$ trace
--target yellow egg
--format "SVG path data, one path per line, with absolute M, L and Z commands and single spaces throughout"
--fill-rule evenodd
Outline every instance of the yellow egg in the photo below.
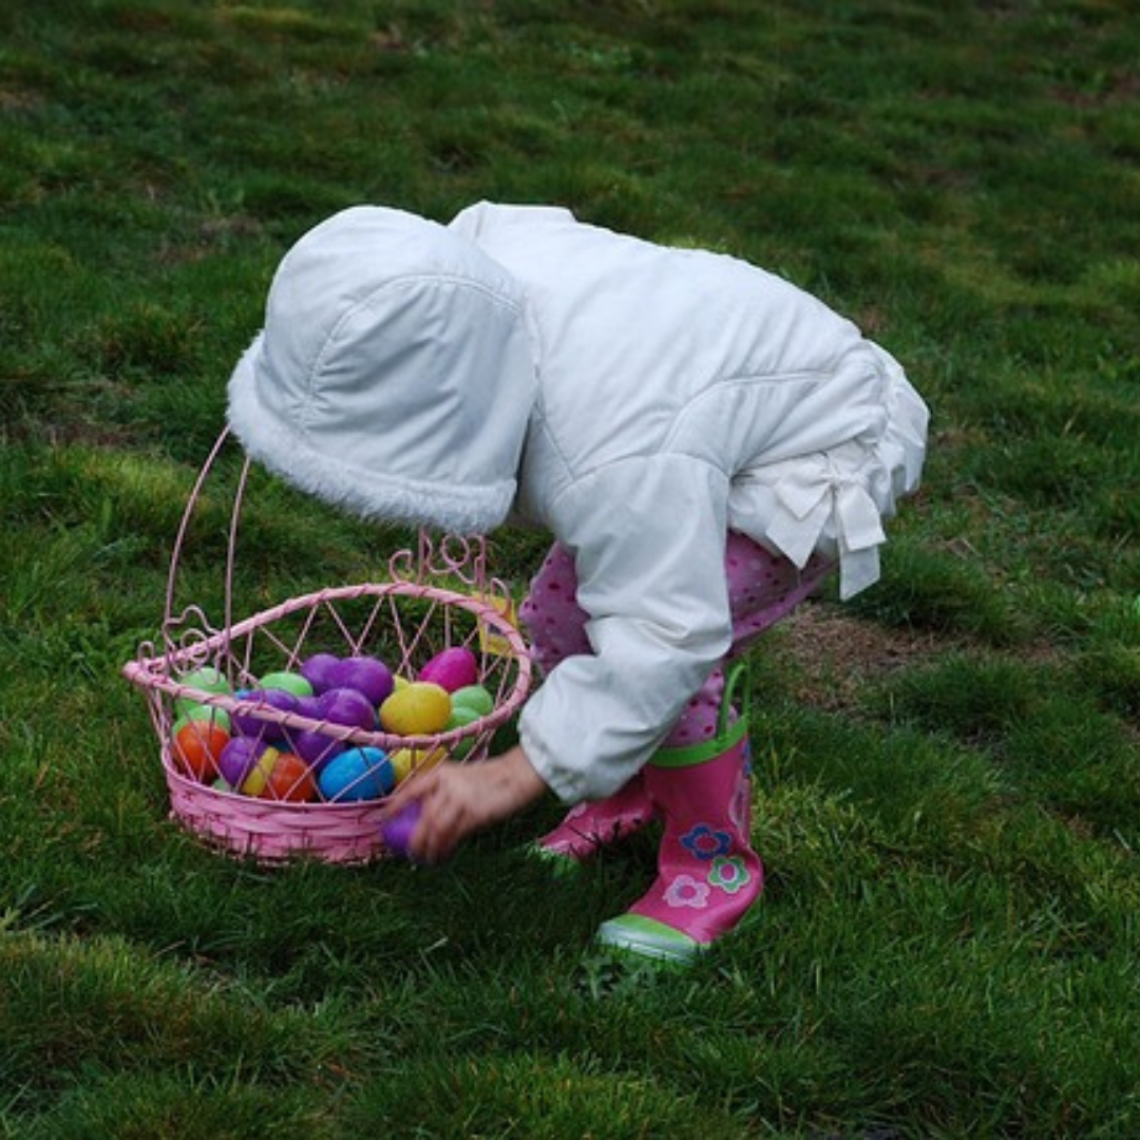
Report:
M 253 797 L 259 797 L 268 784 L 269 778 L 280 754 L 276 748 L 268 747 L 264 752 L 255 765 L 249 772 L 242 783 L 240 789 L 243 794 Z
M 387 731 L 402 736 L 435 734 L 444 730 L 451 716 L 451 702 L 449 694 L 441 687 L 429 682 L 412 682 L 390 695 L 380 707 L 379 714 L 382 727 Z
M 389 760 L 395 772 L 397 783 L 403 782 L 413 770 L 422 771 L 430 769 L 438 764 L 446 758 L 446 751 L 440 748 L 435 750 L 413 749 L 399 749 L 389 754 Z

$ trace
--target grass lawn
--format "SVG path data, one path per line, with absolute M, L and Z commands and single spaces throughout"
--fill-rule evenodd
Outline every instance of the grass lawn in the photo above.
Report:
M 875 0 L 798 4 L 783 0 L 300 0 L 7 0 L 0 12 L 0 1136 L 33 1140 L 432 1137 L 1136 1137 L 1140 1121 L 1140 24 L 1125 0 Z M 531 864 L 519 848 L 560 814 L 553 801 L 472 842 L 446 867 L 296 865 L 277 871 L 218 857 L 174 825 L 143 700 L 118 673 L 161 619 L 172 540 L 196 473 L 223 421 L 227 375 L 260 324 L 266 286 L 284 249 L 329 212 L 360 202 L 388 203 L 443 220 L 476 199 L 567 204 L 585 221 L 745 256 L 822 295 L 900 358 L 935 411 L 926 484 L 894 526 L 882 583 L 845 607 L 829 594 L 774 631 L 755 654 L 756 839 L 770 877 L 755 923 L 684 975 L 617 970 L 589 954 L 592 931 L 645 889 L 654 847 L 640 838 L 569 882 Z M 368 579 L 406 537 L 332 516 L 256 472 L 243 518 L 236 586 L 242 613 L 317 586 Z M 191 538 L 178 590 L 218 615 L 235 456 L 227 455 Z M 542 536 L 503 531 L 494 567 L 521 590 L 545 548 Z

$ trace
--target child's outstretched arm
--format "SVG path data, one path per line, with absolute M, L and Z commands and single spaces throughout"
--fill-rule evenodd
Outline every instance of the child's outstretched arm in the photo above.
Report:
M 444 763 L 406 780 L 392 795 L 386 807 L 385 818 L 391 818 L 414 802 L 419 804 L 420 816 L 408 845 L 408 853 L 415 859 L 430 863 L 446 859 L 461 841 L 474 832 L 504 820 L 539 798 L 547 789 L 547 785 L 534 769 L 520 746 L 516 746 L 499 756 L 477 764 Z

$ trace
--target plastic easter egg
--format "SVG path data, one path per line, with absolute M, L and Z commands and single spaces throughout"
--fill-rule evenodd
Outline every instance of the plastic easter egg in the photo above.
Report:
M 453 705 L 451 716 L 446 726 L 446 732 L 463 727 L 480 719 L 480 714 L 475 710 L 465 705 Z M 460 740 L 452 747 L 452 757 L 457 760 L 465 759 L 474 747 L 476 742 L 474 736 Z
M 392 790 L 396 782 L 394 770 L 386 753 L 379 748 L 365 747 L 350 749 L 333 758 L 322 770 L 318 778 L 319 788 L 322 796 L 326 801 L 349 802 L 380 798 Z
M 446 750 L 442 748 L 431 750 L 402 748 L 392 752 L 389 758 L 394 772 L 396 783 L 401 783 L 414 771 L 425 771 L 442 762 L 447 756 Z
M 334 757 L 345 751 L 348 746 L 329 735 L 313 730 L 303 730 L 292 734 L 291 740 L 293 751 L 318 773 Z
M 228 680 L 216 667 L 205 666 L 189 674 L 180 680 L 182 684 L 202 692 L 213 694 L 229 694 L 231 690 Z M 176 715 L 182 716 L 192 709 L 200 706 L 200 701 L 187 697 L 178 697 L 175 702 Z
M 300 673 L 310 684 L 314 693 L 319 695 L 328 689 L 335 687 L 332 681 L 332 672 L 340 662 L 340 658 L 330 653 L 316 653 L 306 659 L 300 666 Z
M 268 784 L 269 778 L 277 759 L 280 754 L 276 748 L 266 747 L 244 778 L 240 786 L 240 790 L 244 795 L 260 798 Z
M 260 680 L 260 688 L 264 690 L 281 690 L 298 697 L 305 697 L 315 695 L 312 685 L 302 674 L 290 671 L 277 671 L 264 675 Z
M 268 747 L 266 743 L 256 737 L 244 736 L 234 736 L 227 744 L 219 756 L 218 767 L 221 777 L 231 788 L 240 788 L 248 775 Z
M 453 707 L 463 707 L 468 708 L 475 712 L 479 718 L 488 715 L 494 710 L 494 699 L 489 691 L 482 685 L 477 684 L 466 686 L 452 693 L 452 701 Z
M 296 698 L 296 712 L 300 715 L 314 720 L 318 720 L 322 719 L 320 712 L 321 707 L 319 697 L 313 696 L 305 696 Z
M 353 689 L 343 688 L 334 688 L 328 690 L 317 699 L 316 711 L 319 718 L 335 724 L 369 730 L 375 727 L 376 713 L 370 701 L 362 694 Z
M 341 687 L 355 690 L 363 694 L 373 706 L 378 706 L 392 693 L 394 686 L 394 679 L 390 670 L 383 662 L 374 657 L 354 656 L 339 660 L 329 671 L 332 687 Z
M 421 669 L 418 676 L 419 681 L 437 684 L 449 693 L 476 683 L 478 679 L 478 663 L 474 654 L 465 647 L 452 647 L 435 655 Z
M 206 721 L 189 721 L 176 734 L 173 741 L 173 755 L 183 772 L 202 782 L 210 782 L 218 773 L 218 760 L 230 739 L 230 734 L 219 726 Z
M 314 799 L 316 795 L 316 783 L 308 765 L 297 755 L 285 752 L 278 754 L 266 776 L 264 787 L 257 794 L 259 798 L 291 802 L 304 802 Z
M 187 710 L 174 725 L 172 729 L 172 736 L 176 736 L 189 722 L 208 722 L 232 734 L 232 725 L 230 716 L 225 710 L 204 704 L 200 704 Z
M 410 858 L 410 844 L 421 814 L 421 806 L 418 801 L 414 801 L 381 823 L 381 837 L 385 845 L 393 854 L 403 858 Z
M 396 675 L 394 678 L 394 691 L 398 691 L 407 687 L 407 686 L 413 682 L 408 678 L 402 675 Z
M 285 728 L 277 722 L 268 719 L 252 711 L 235 711 L 231 718 L 234 732 L 242 735 L 260 737 L 267 740 L 279 740 L 285 735 Z M 254 690 L 247 695 L 246 700 L 264 708 L 271 708 L 281 712 L 296 712 L 298 708 L 298 696 L 283 689 Z
M 451 714 L 451 699 L 447 691 L 435 683 L 415 682 L 392 694 L 380 708 L 380 721 L 386 731 L 403 736 L 435 734 L 444 728 Z

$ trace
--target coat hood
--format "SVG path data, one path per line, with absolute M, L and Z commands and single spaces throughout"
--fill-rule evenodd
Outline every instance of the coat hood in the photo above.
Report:
M 489 531 L 504 521 L 515 499 L 518 467 L 537 385 L 523 289 L 510 274 L 471 243 L 434 222 L 394 209 L 358 206 L 335 215 L 305 234 L 282 260 L 269 291 L 264 328 L 240 360 L 229 382 L 229 421 L 248 453 L 287 481 L 325 501 L 367 517 L 436 527 L 465 535 Z

